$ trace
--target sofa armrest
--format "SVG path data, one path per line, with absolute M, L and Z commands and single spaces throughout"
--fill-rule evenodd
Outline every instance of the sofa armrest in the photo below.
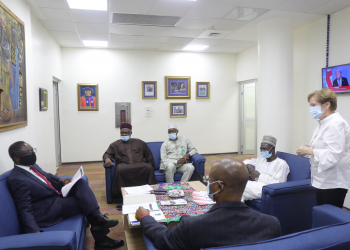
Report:
M 332 205 L 327 204 L 325 205 L 317 206 L 313 208 L 312 215 L 312 228 L 322 227 L 325 226 L 330 225 L 347 222 L 350 222 L 350 213 L 340 208 L 336 207 Z
M 143 234 L 144 242 L 145 242 L 146 250 L 158 250 L 154 245 L 150 239 L 146 236 Z M 162 226 L 166 227 L 165 225 Z
M 206 158 L 199 154 L 196 154 L 191 157 L 190 161 L 192 161 L 195 168 L 195 171 L 201 173 L 204 177 L 205 173 L 205 166 Z
M 116 168 L 116 166 L 115 162 L 113 162 L 113 166 L 109 167 L 106 167 L 104 163 L 103 165 L 105 169 L 105 173 L 106 191 L 107 203 L 110 204 L 113 202 L 112 191 L 113 179 Z
M 262 192 L 261 205 L 260 212 L 274 216 L 278 218 L 281 224 L 282 235 L 288 234 L 309 229 L 312 227 L 312 209 L 316 204 L 316 189 L 310 185 L 311 183 L 311 179 L 303 179 L 305 180 L 294 181 L 267 185 L 263 187 Z
M 25 234 L 0 237 L 0 249 L 22 249 L 29 250 L 43 250 L 47 249 L 54 250 L 72 250 L 77 248 L 76 244 L 76 233 L 72 231 L 57 231 L 53 232 L 48 232 Z

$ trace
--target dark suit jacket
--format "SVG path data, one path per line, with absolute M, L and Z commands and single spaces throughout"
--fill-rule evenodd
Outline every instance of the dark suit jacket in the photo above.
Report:
M 21 223 L 26 233 L 32 233 L 40 231 L 40 227 L 46 227 L 54 225 L 62 221 L 63 219 L 63 208 L 61 202 L 62 197 L 57 194 L 54 190 L 35 176 L 27 171 L 16 166 L 14 168 L 9 176 L 7 181 L 10 192 L 14 200 Z M 63 186 L 58 183 L 59 178 L 57 176 L 44 172 L 39 166 L 35 165 L 34 166 L 37 170 L 46 177 L 59 192 Z
M 215 204 L 206 214 L 194 217 L 182 217 L 179 224 L 171 228 L 166 228 L 157 222 L 150 216 L 146 216 L 141 219 L 141 225 L 143 232 L 154 244 L 158 249 L 167 250 L 167 249 L 176 250 L 192 249 L 197 250 L 204 248 L 251 243 L 266 240 L 280 236 L 280 224 L 277 218 L 257 212 L 248 208 L 244 203 L 227 201 Z
M 349 86 L 347 78 L 343 77 L 342 78 L 342 86 Z M 333 82 L 333 87 L 338 87 L 339 86 L 338 83 L 338 79 L 335 79 Z

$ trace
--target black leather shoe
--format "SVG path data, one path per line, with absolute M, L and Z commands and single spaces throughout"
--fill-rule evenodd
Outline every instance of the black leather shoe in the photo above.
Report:
M 101 215 L 103 214 L 101 214 L 94 217 L 95 225 L 91 227 L 91 231 L 99 231 L 105 229 L 103 228 L 108 228 L 115 227 L 120 222 L 117 220 L 112 220 L 108 219 L 107 214 Z
M 106 235 L 103 239 L 96 241 L 95 240 L 95 245 L 94 249 L 97 250 L 113 249 L 118 248 L 124 245 L 124 241 L 122 240 L 114 240 L 110 238 L 107 236 Z

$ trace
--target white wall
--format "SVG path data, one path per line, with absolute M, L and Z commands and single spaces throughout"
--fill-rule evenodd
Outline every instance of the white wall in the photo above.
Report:
M 249 80 L 258 78 L 258 46 L 255 46 L 238 54 L 237 57 L 237 76 L 236 78 L 237 82 Z
M 231 152 L 237 152 L 238 128 L 238 87 L 236 83 L 236 55 L 192 53 L 91 49 L 84 49 L 62 48 L 63 63 L 63 80 L 60 84 L 62 153 L 62 162 L 101 161 L 103 154 L 108 147 L 110 143 L 120 138 L 119 129 L 115 128 L 115 117 L 114 102 L 131 102 L 133 133 L 133 138 L 139 138 L 147 142 L 154 141 L 163 141 L 168 138 L 167 131 L 168 122 L 172 122 L 178 125 L 179 135 L 184 135 L 190 138 L 201 154 Z M 191 99 L 167 100 L 164 95 L 164 76 L 191 76 Z M 77 111 L 77 83 L 98 83 L 100 100 L 99 105 L 99 111 Z M 158 81 L 158 100 L 142 100 L 141 95 L 141 81 Z M 169 118 L 169 106 L 171 102 L 187 102 L 188 118 Z M 195 99 L 195 81 L 210 81 L 210 99 Z M 145 117 L 145 107 L 153 107 L 153 117 Z
M 55 161 L 54 136 L 54 125 L 50 118 L 53 114 L 52 89 L 52 77 L 62 78 L 61 65 L 61 51 L 60 47 L 43 27 L 35 17 L 31 15 L 29 5 L 23 0 L 3 0 L 1 1 L 25 23 L 26 47 L 27 92 L 28 122 L 28 126 L 0 133 L 0 174 L 13 168 L 13 163 L 8 154 L 8 147 L 14 142 L 22 139 L 38 149 L 37 158 L 38 156 L 38 164 L 46 171 L 56 173 Z M 49 96 L 48 112 L 39 112 L 39 87 L 48 89 Z

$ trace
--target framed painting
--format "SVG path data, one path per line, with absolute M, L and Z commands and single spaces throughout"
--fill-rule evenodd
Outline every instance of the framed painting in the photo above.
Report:
M 47 111 L 48 107 L 48 96 L 47 89 L 41 88 L 39 88 L 39 105 L 40 111 Z
M 168 99 L 190 99 L 191 97 L 191 77 L 189 76 L 165 76 L 165 98 Z
M 99 84 L 77 84 L 77 88 L 78 96 L 77 94 L 78 107 L 78 111 L 98 111 L 99 109 L 98 85 Z
M 170 103 L 170 118 L 183 118 L 187 117 L 187 103 Z
M 142 84 L 142 99 L 157 99 L 157 81 L 143 81 Z
M 26 73 L 25 30 L 24 23 L 1 2 L 0 3 L 0 41 L 1 45 L 0 66 L 0 132 L 9 130 L 25 126 L 27 126 L 28 117 L 27 112 L 27 96 Z
M 196 99 L 209 99 L 210 97 L 210 83 L 208 82 L 197 82 L 196 85 Z

